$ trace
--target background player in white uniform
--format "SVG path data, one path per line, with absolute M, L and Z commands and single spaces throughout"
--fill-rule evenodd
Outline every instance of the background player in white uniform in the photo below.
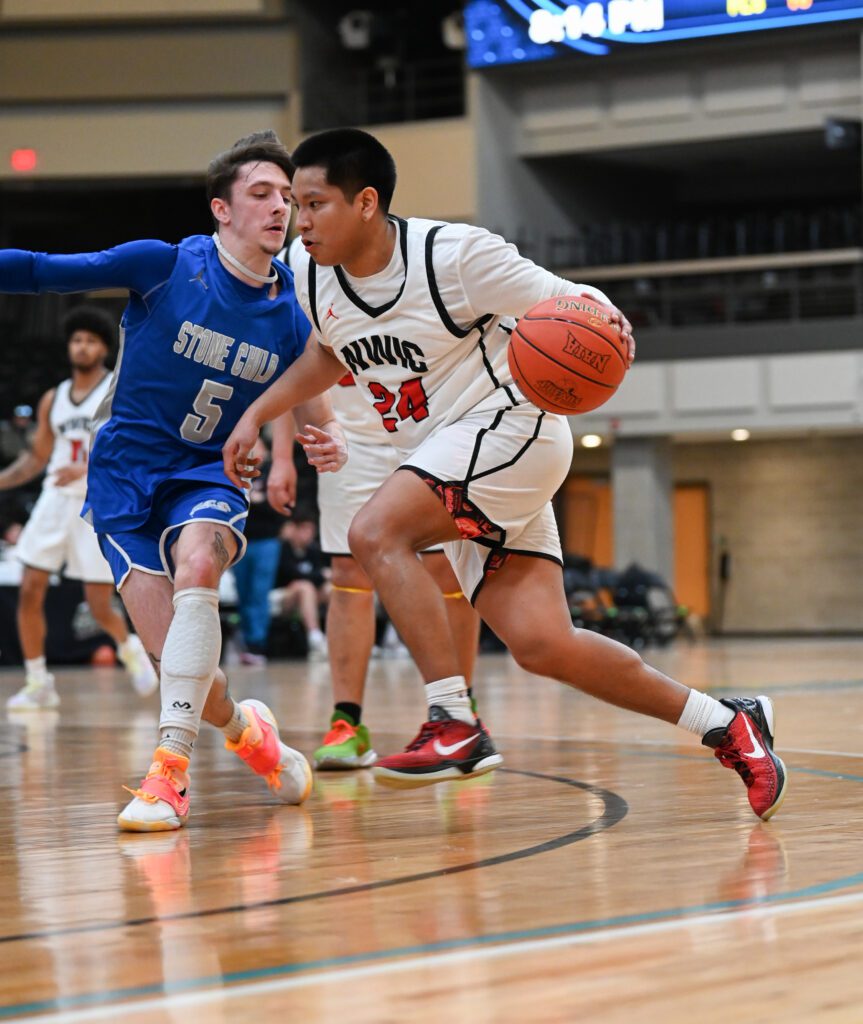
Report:
M 73 376 L 44 394 L 38 405 L 38 425 L 30 448 L 0 473 L 0 490 L 22 485 L 47 470 L 43 490 L 19 539 L 15 553 L 24 565 L 18 605 L 18 632 L 25 663 L 26 685 L 6 702 L 10 709 L 33 710 L 58 707 L 59 697 L 45 663 L 46 622 L 44 608 L 50 576 L 63 570 L 68 578 L 82 581 L 86 600 L 97 623 L 112 637 L 134 686 L 142 696 L 154 692 L 159 681 L 138 637 L 129 633 L 124 618 L 110 606 L 114 590 L 111 571 L 100 550 L 94 529 L 79 516 L 86 492 L 86 475 L 92 423 L 99 405 L 110 387 L 111 375 L 105 364 L 115 334 L 112 322 L 105 313 L 92 307 L 78 307 L 65 318 L 63 326 Z
M 314 755 L 315 767 L 325 769 L 367 768 L 377 760 L 368 729 L 361 721 L 366 677 L 375 635 L 374 589 L 371 581 L 349 551 L 348 532 L 353 517 L 400 464 L 399 452 L 389 443 L 379 417 L 364 398 L 351 373 L 346 373 L 329 392 L 334 412 L 345 433 L 351 458 L 337 474 L 323 474 L 318 481 L 321 551 L 331 556 L 332 586 L 327 612 L 326 635 L 332 682 L 334 708 L 329 730 Z M 479 620 L 462 591 L 440 546 L 423 554 L 423 562 L 443 594 L 463 674 L 470 685 L 478 647 Z M 291 266 L 307 259 L 300 238 L 293 240 L 289 252 Z
M 524 670 L 554 678 L 621 707 L 656 717 L 694 732 L 745 780 L 752 809 L 765 820 L 776 811 L 784 795 L 786 776 L 782 761 L 772 752 L 773 710 L 768 697 L 715 699 L 691 689 L 646 665 L 634 651 L 598 634 L 573 628 L 562 582 L 561 551 L 550 500 L 569 472 L 572 440 L 567 420 L 534 408 L 516 388 L 506 365 L 506 348 L 514 320 L 539 301 L 561 294 L 603 294 L 557 277 L 520 256 L 514 246 L 480 228 L 390 217 L 396 170 L 389 152 L 369 133 L 344 128 L 311 136 L 295 150 L 292 189 L 299 231 L 310 257 L 306 274 L 298 269 L 297 290 L 319 333 L 300 359 L 247 410 L 223 448 L 226 470 L 238 480 L 262 423 L 337 380 L 344 366 L 353 371 L 406 460 L 354 519 L 350 533 L 351 551 L 369 575 L 425 679 L 430 717 L 404 752 L 378 761 L 376 778 L 406 787 L 480 773 L 494 766 L 472 711 L 453 647 L 442 598 L 418 562 L 415 552 L 443 540 L 463 589 Z M 613 311 L 632 360 L 635 345 L 627 319 Z

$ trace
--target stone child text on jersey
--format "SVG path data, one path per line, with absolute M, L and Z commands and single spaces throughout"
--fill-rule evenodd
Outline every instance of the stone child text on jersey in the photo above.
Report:
M 228 359 L 232 357 L 229 374 L 257 383 L 265 383 L 271 379 L 279 368 L 279 354 L 242 341 L 232 353 L 237 339 L 185 320 L 180 326 L 173 348 L 174 353 L 220 371 L 225 371 Z

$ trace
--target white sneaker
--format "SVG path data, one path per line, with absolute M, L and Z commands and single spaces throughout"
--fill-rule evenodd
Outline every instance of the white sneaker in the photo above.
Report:
M 55 688 L 53 675 L 47 673 L 44 682 L 28 680 L 23 688 L 7 700 L 6 708 L 12 710 L 20 710 L 35 711 L 56 709 L 61 702 Z
M 156 691 L 159 685 L 159 678 L 147 654 L 143 644 L 139 637 L 134 634 L 130 634 L 124 648 L 124 653 L 120 655 L 122 661 L 137 694 L 142 697 L 147 697 Z
M 308 659 L 312 661 L 323 661 L 327 660 L 328 654 L 327 644 L 325 634 L 318 636 L 313 636 L 308 639 Z

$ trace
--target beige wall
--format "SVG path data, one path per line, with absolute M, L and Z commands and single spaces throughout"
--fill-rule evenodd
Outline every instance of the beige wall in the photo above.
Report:
M 473 127 L 469 118 L 461 118 L 377 127 L 370 129 L 394 155 L 398 169 L 398 182 L 393 208 L 399 215 L 472 222 L 476 219 L 475 151 Z
M 0 10 L 0 20 L 7 22 L 29 23 L 34 22 L 69 22 L 78 23 L 94 20 L 102 21 L 162 17 L 219 17 L 258 14 L 273 6 L 274 0 L 4 0 Z
M 787 630 L 802 631 L 863 630 L 863 442 L 858 436 L 708 445 L 680 445 L 674 452 L 675 479 L 706 480 L 711 487 L 714 558 L 718 555 L 718 539 L 725 537 L 731 557 L 732 575 L 726 591 L 723 629 L 730 631 Z
M 716 585 L 720 541 L 723 537 L 731 555 L 732 575 L 725 593 L 721 628 L 729 632 L 788 632 L 863 631 L 863 436 L 807 437 L 736 444 L 730 442 L 676 445 L 673 454 L 674 482 L 703 482 L 709 486 L 714 590 L 712 603 L 715 614 L 723 606 Z M 579 451 L 574 456 L 576 472 L 608 474 L 608 454 Z
M 44 179 L 200 175 L 211 157 L 242 135 L 265 126 L 276 129 L 289 146 L 300 139 L 299 39 L 292 25 L 249 20 L 232 26 L 158 27 L 136 29 L 125 25 L 94 33 L 64 34 L 45 29 L 0 36 L 0 180 L 17 178 L 4 156 L 16 148 L 34 148 L 40 161 L 32 177 Z M 393 152 L 400 172 L 395 209 L 401 215 L 472 221 L 476 219 L 475 153 L 473 126 L 468 118 L 376 127 L 372 129 Z M 63 7 L 64 0 L 53 0 L 53 6 Z
M 35 32 L 0 37 L 0 179 L 16 179 L 5 156 L 14 148 L 36 148 L 40 162 L 31 177 L 44 179 L 201 175 L 211 157 L 248 132 L 272 126 L 289 144 L 298 134 L 300 115 L 298 100 L 298 39 L 288 25 L 254 25 L 250 23 L 231 27 L 160 29 L 113 29 L 105 34 L 61 36 Z

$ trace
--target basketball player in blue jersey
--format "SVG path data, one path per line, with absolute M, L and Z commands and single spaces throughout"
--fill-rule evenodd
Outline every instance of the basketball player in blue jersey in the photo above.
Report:
M 513 245 L 479 227 L 391 217 L 388 210 L 397 175 L 392 157 L 373 135 L 345 128 L 313 135 L 296 148 L 292 196 L 308 261 L 295 267 L 297 293 L 317 329 L 302 355 L 242 417 L 224 449 L 226 474 L 238 484 L 261 425 L 335 382 L 350 369 L 404 460 L 352 521 L 349 538 L 352 553 L 367 573 L 426 681 L 429 717 L 405 751 L 379 760 L 374 770 L 379 781 L 404 788 L 478 774 L 496 766 L 486 735 L 474 718 L 447 624 L 443 598 L 417 559 L 416 552 L 442 541 L 464 592 L 524 670 L 559 680 L 613 704 L 676 724 L 702 737 L 723 764 L 742 775 L 753 811 L 765 820 L 777 810 L 785 792 L 786 772 L 773 750 L 773 708 L 768 697 L 714 699 L 649 668 L 636 652 L 596 633 L 573 628 L 562 581 L 561 548 L 550 500 L 570 471 L 572 438 L 566 419 L 532 407 L 515 385 L 507 367 L 506 346 L 516 319 L 537 302 L 560 294 L 587 294 L 609 303 L 598 290 L 564 280 L 521 257 Z M 617 310 L 613 315 L 632 359 L 635 347 L 628 320 Z
M 152 240 L 127 243 L 103 252 L 63 256 L 15 250 L 0 251 L 0 279 L 3 291 L 35 293 L 126 287 L 131 295 L 121 323 L 121 348 L 112 388 L 97 413 L 84 512 L 95 528 L 123 601 L 161 677 L 160 739 L 150 769 L 117 820 L 122 830 L 157 831 L 180 828 L 187 820 L 190 799 L 189 762 L 202 718 L 223 730 L 227 745 L 287 803 L 301 803 L 311 791 L 311 770 L 304 756 L 281 742 L 275 717 L 261 701 L 233 702 L 219 666 L 221 635 L 218 607 L 218 581 L 227 567 L 243 555 L 247 503 L 244 491 L 224 476 L 220 451 L 244 409 L 301 354 L 311 328 L 295 297 L 290 270 L 272 258 L 283 247 L 289 216 L 291 160 L 272 131 L 247 136 L 211 162 L 207 175 L 207 193 L 216 228 L 214 236 L 192 236 L 175 245 Z M 346 459 L 346 447 L 326 396 L 310 399 L 300 411 L 305 426 L 299 438 L 311 463 L 321 472 L 339 469 Z M 294 440 L 276 423 L 271 490 L 277 494 L 283 480 L 286 505 L 290 501 L 290 475 L 284 468 Z
M 16 555 L 24 566 L 18 601 L 18 633 L 24 659 L 25 686 L 6 701 L 11 711 L 53 710 L 61 702 L 45 660 L 46 620 L 44 608 L 51 576 L 55 572 L 82 582 L 85 598 L 97 623 L 111 636 L 136 691 L 143 697 L 153 693 L 159 681 L 138 636 L 129 633 L 124 618 L 111 606 L 112 573 L 102 554 L 93 528 L 79 517 L 85 490 L 92 419 L 111 384 L 111 371 L 105 366 L 116 332 L 110 316 L 95 307 L 79 306 L 64 319 L 63 326 L 72 375 L 44 394 L 38 404 L 37 427 L 30 447 L 0 473 L 0 490 L 17 487 L 45 472 L 45 484 L 16 545 Z

